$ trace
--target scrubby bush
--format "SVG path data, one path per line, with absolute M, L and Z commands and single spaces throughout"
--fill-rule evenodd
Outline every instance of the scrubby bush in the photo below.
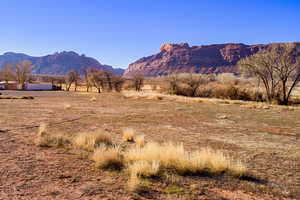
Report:
M 262 92 L 253 90 L 253 86 L 249 87 L 249 83 L 243 79 L 239 79 L 231 73 L 223 73 L 225 74 L 213 75 L 187 74 L 174 74 L 167 77 L 167 81 L 169 82 L 169 93 L 183 96 L 194 97 L 198 97 L 217 98 L 237 100 L 256 101 L 264 101 L 264 96 Z

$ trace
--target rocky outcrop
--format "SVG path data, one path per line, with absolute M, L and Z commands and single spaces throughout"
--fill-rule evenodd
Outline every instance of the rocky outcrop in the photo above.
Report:
M 71 70 L 75 70 L 82 73 L 82 69 L 87 68 L 85 67 L 90 67 L 112 71 L 115 74 L 123 74 L 124 70 L 119 68 L 116 69 L 108 65 L 104 65 L 100 63 L 95 59 L 84 55 L 80 55 L 75 52 L 71 51 L 64 51 L 62 52 L 56 53 L 49 55 L 38 57 L 29 56 L 25 54 L 10 52 L 0 55 L 0 69 L 6 64 L 15 64 L 21 61 L 25 60 L 29 60 L 33 64 L 32 69 L 33 67 L 33 73 L 38 74 L 44 74 L 63 75 L 67 73 Z
M 142 58 L 129 65 L 124 74 L 124 76 L 130 77 L 135 73 L 142 73 L 146 76 L 160 76 L 172 73 L 192 72 L 193 73 L 209 73 L 236 72 L 235 66 L 240 59 L 253 54 L 264 48 L 267 48 L 273 44 L 247 45 L 240 43 L 216 44 L 212 45 L 190 46 L 186 43 L 175 44 L 167 43 L 160 47 L 160 52 L 157 54 Z

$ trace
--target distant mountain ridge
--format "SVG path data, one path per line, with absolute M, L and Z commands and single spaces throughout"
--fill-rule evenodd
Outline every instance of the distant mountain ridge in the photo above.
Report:
M 15 64 L 21 61 L 25 60 L 29 60 L 33 65 L 33 73 L 36 74 L 62 75 L 67 74 L 71 70 L 76 70 L 81 73 L 83 68 L 91 67 L 99 69 L 107 70 L 111 71 L 115 74 L 122 75 L 125 69 L 118 68 L 114 68 L 111 66 L 102 64 L 95 59 L 84 55 L 80 55 L 75 52 L 71 51 L 62 51 L 64 52 L 59 52 L 49 55 L 37 57 L 31 56 L 21 53 L 7 52 L 0 56 L 0 70 L 7 64 Z
M 236 68 L 235 66 L 240 59 L 256 53 L 261 49 L 270 48 L 272 44 L 267 44 L 247 45 L 240 43 L 236 43 L 216 44 L 210 45 L 190 46 L 186 43 L 173 44 L 171 43 L 166 43 L 160 47 L 160 52 L 156 54 L 142 58 L 130 64 L 124 73 L 124 77 L 129 77 L 136 73 L 141 73 L 147 76 L 161 76 L 173 73 L 181 73 L 185 72 L 198 73 L 212 73 L 237 72 Z M 300 42 L 295 42 L 296 45 L 300 45 Z

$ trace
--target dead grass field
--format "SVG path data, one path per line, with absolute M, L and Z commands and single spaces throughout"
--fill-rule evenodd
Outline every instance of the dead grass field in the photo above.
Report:
M 253 105 L 224 100 L 215 102 L 203 101 L 176 101 L 164 98 L 125 97 L 121 94 L 113 93 L 105 93 L 101 94 L 76 92 L 29 92 L 3 91 L 3 95 L 18 96 L 33 96 L 35 99 L 0 99 L 0 199 L 216 199 L 300 199 L 300 110 L 277 106 Z M 37 136 L 38 128 L 41 123 L 48 123 L 48 131 L 54 134 L 62 134 L 68 137 L 73 137 L 79 133 L 96 131 L 101 128 L 112 137 L 113 143 L 119 144 L 121 148 L 129 147 L 136 144 L 124 141 L 123 134 L 124 129 L 129 128 L 135 130 L 137 135 L 143 135 L 145 141 L 183 143 L 187 150 L 196 150 L 200 148 L 210 148 L 223 151 L 224 153 L 245 163 L 252 177 L 239 179 L 228 176 L 203 175 L 193 176 L 168 175 L 164 178 L 143 179 L 143 184 L 146 188 L 138 193 L 127 190 L 128 175 L 123 172 L 98 169 L 90 159 L 90 153 L 77 148 L 47 148 L 33 145 Z M 95 96 L 96 100 L 90 101 Z

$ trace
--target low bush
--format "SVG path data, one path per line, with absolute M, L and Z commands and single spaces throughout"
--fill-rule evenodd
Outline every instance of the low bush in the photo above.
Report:
M 169 93 L 183 96 L 192 97 L 197 97 L 218 98 L 235 100 L 256 101 L 265 101 L 263 93 L 259 91 L 254 91 L 250 83 L 229 73 L 221 74 L 220 75 L 214 76 L 195 74 L 182 74 L 172 75 L 166 78 L 169 83 Z

